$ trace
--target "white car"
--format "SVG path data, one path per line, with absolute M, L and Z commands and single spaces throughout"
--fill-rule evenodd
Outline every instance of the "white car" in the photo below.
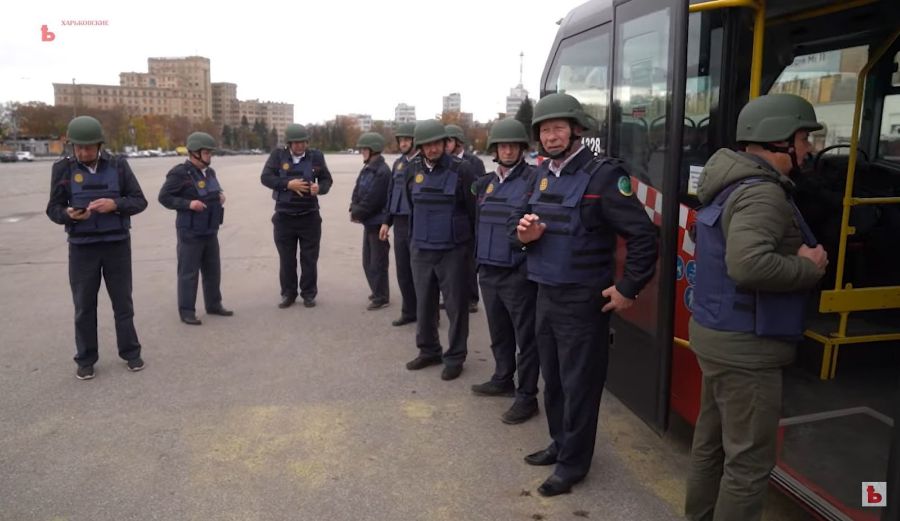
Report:
M 17 151 L 16 156 L 19 161 L 26 161 L 30 162 L 34 160 L 34 158 L 33 154 L 29 151 Z

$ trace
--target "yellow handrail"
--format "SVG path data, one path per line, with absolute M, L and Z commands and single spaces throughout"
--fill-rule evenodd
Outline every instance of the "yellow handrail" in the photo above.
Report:
M 872 68 L 888 50 L 900 34 L 900 29 L 897 29 L 870 58 L 859 74 L 857 85 L 854 113 L 851 135 L 848 169 L 845 187 L 836 273 L 835 291 L 842 289 L 847 243 L 847 239 L 850 233 L 849 219 L 851 208 L 854 204 L 853 192 L 858 146 L 865 79 Z M 845 333 L 845 329 L 841 329 L 841 334 Z M 865 199 L 857 198 L 857 202 Z

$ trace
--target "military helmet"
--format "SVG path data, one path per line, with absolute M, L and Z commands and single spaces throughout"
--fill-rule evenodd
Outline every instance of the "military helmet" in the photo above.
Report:
M 395 133 L 395 138 L 406 137 L 413 138 L 415 130 L 416 124 L 414 123 L 401 123 L 398 127 Z
M 187 150 L 192 152 L 201 150 L 203 149 L 212 150 L 216 149 L 216 143 L 214 138 L 210 134 L 203 132 L 194 132 L 188 136 L 186 142 L 186 146 Z
M 297 141 L 309 141 L 309 135 L 306 128 L 302 125 L 298 124 L 291 124 L 286 127 L 285 134 L 285 142 L 289 143 Z
M 419 146 L 436 141 L 445 139 L 448 137 L 444 126 L 439 120 L 426 120 L 416 124 L 414 131 L 414 139 L 416 146 Z
M 465 137 L 463 129 L 459 126 L 454 124 L 449 124 L 444 126 L 447 134 L 447 137 L 456 139 L 465 144 Z
M 374 153 L 380 153 L 383 151 L 385 144 L 385 139 L 380 134 L 373 132 L 366 132 L 361 135 L 357 141 L 356 148 L 368 148 Z
M 95 118 L 90 116 L 79 116 L 74 118 L 69 122 L 67 130 L 67 139 L 69 143 L 80 145 L 86 145 L 99 144 L 105 141 L 101 125 L 99 121 Z
M 530 142 L 526 127 L 519 121 L 514 118 L 506 118 L 497 122 L 491 127 L 487 143 L 487 148 L 489 149 L 499 143 L 522 143 L 527 147 Z
M 802 97 L 791 94 L 772 94 L 759 97 L 749 101 L 740 112 L 737 121 L 736 138 L 737 142 L 769 143 L 789 140 L 797 131 L 802 130 L 814 131 L 822 129 L 822 125 L 817 121 L 815 111 L 812 105 Z
M 567 119 L 573 121 L 577 124 L 585 129 L 592 129 L 595 123 L 594 119 L 585 112 L 580 102 L 574 97 L 568 94 L 562 93 L 552 93 L 539 100 L 534 107 L 532 122 L 533 135 L 538 136 L 539 132 L 540 123 L 547 120 L 556 119 Z

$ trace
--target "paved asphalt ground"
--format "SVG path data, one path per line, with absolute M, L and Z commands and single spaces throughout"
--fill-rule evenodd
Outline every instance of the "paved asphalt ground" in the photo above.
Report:
M 0 164 L 0 521 L 129 520 L 559 520 L 664 521 L 681 519 L 687 447 L 685 439 L 659 438 L 608 393 L 604 396 L 595 458 L 590 476 L 569 495 L 545 500 L 534 491 L 550 470 L 525 465 L 521 457 L 549 443 L 544 414 L 518 427 L 498 421 L 510 400 L 473 397 L 468 386 L 488 379 L 493 368 L 484 313 L 472 315 L 468 358 L 463 375 L 452 383 L 439 380 L 439 366 L 409 373 L 403 363 L 415 356 L 414 326 L 390 327 L 399 312 L 399 294 L 392 274 L 393 304 L 384 310 L 366 312 L 368 291 L 361 266 L 362 227 L 350 222 L 346 211 L 361 156 L 333 155 L 327 157 L 336 185 L 322 200 L 324 223 L 317 308 L 279 310 L 278 259 L 272 240 L 272 198 L 258 181 L 265 156 L 216 157 L 213 164 L 228 195 L 225 225 L 220 232 L 224 304 L 237 313 L 231 318 L 201 316 L 201 328 L 180 324 L 176 307 L 174 214 L 157 204 L 158 189 L 177 158 L 136 159 L 131 162 L 151 206 L 133 219 L 132 240 L 136 325 L 147 367 L 142 373 L 129 373 L 116 355 L 111 308 L 104 289 L 99 293 L 100 359 L 94 381 L 75 380 L 72 308 L 64 231 L 45 217 L 50 162 Z M 769 521 L 806 519 L 798 509 L 777 494 L 770 494 Z

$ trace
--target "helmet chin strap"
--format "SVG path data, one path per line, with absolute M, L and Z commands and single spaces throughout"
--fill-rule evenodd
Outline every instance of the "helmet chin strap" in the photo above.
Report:
M 792 167 L 788 174 L 794 175 L 802 172 L 796 153 L 796 149 L 792 146 L 783 147 L 774 145 L 770 143 L 761 143 L 760 145 L 766 150 L 773 153 L 781 153 L 789 155 Z M 793 134 L 788 142 L 793 142 L 794 138 Z
M 196 153 L 196 156 L 194 151 L 190 151 L 189 154 L 192 159 L 195 159 L 201 163 L 206 167 L 209 167 L 211 163 L 203 160 L 200 153 Z

